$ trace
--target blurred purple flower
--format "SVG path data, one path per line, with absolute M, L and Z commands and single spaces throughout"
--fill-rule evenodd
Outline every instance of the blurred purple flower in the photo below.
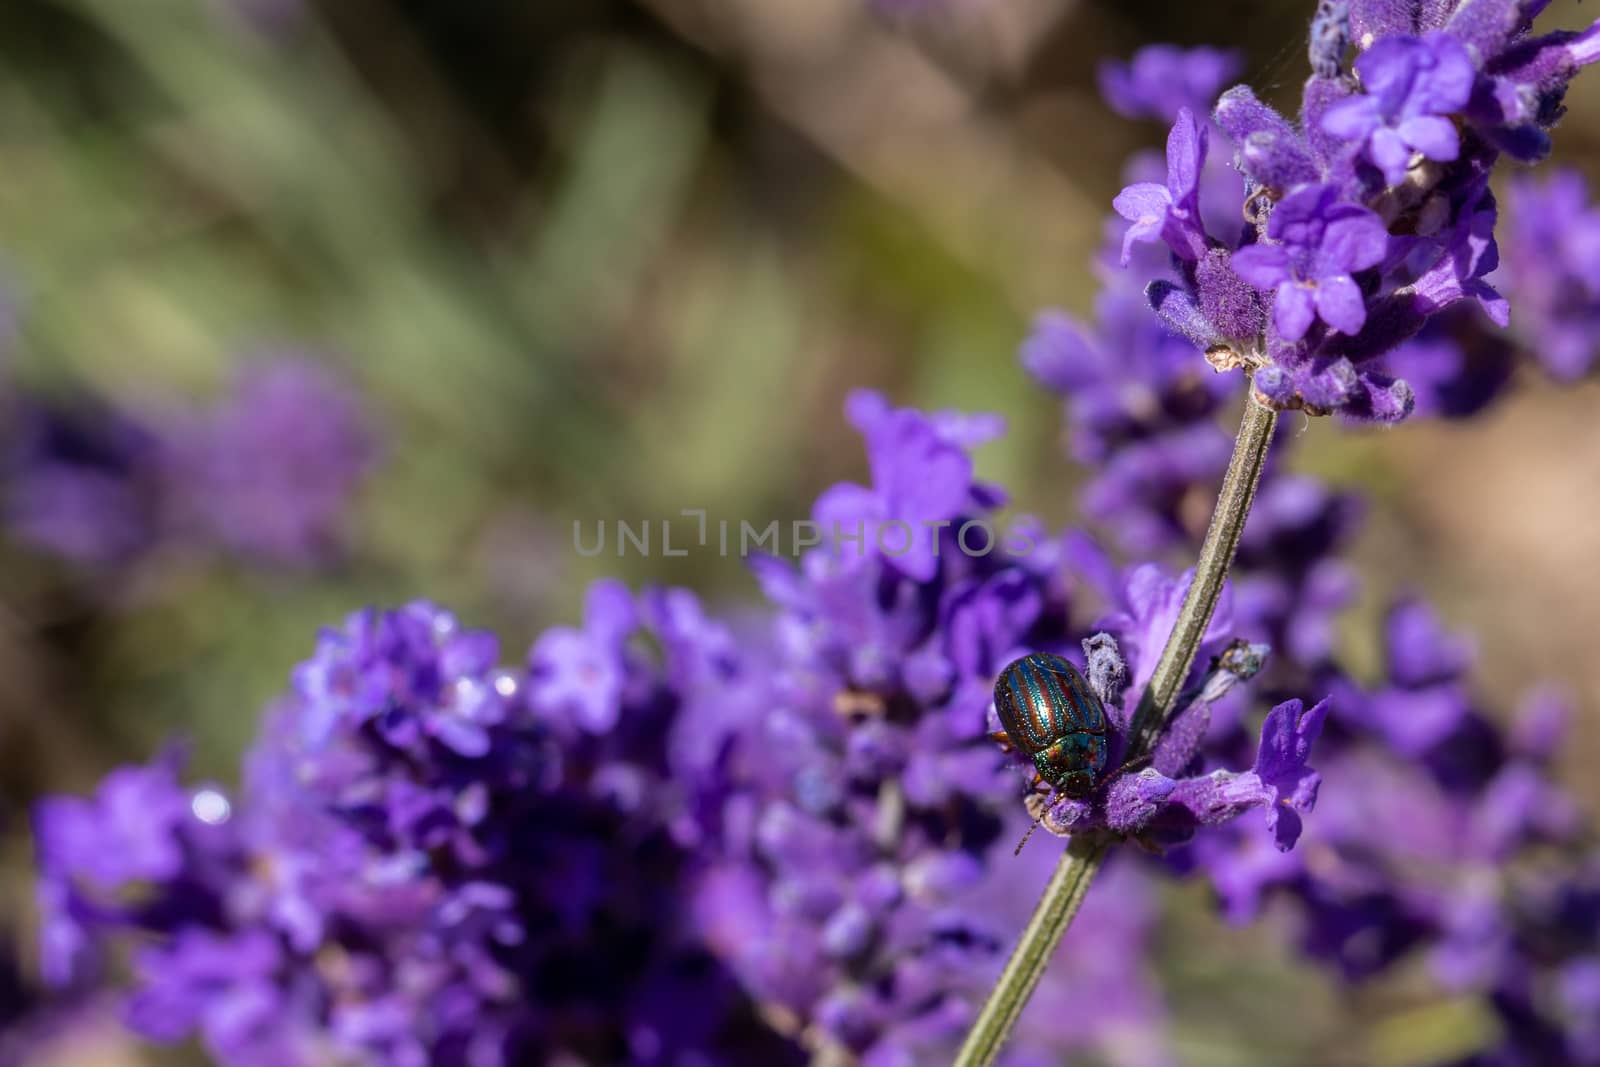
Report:
M 1115 111 L 1130 119 L 1151 118 L 1171 123 L 1184 108 L 1198 114 L 1209 113 L 1222 86 L 1238 74 L 1242 64 L 1239 54 L 1232 51 L 1204 47 L 1185 49 L 1170 45 L 1156 44 L 1140 49 L 1127 62 L 1105 61 L 1098 69 L 1099 85 L 1103 96 Z
M 375 443 L 354 393 L 317 364 L 300 358 L 278 358 L 245 365 L 223 402 L 196 415 L 192 423 L 173 436 L 170 478 L 179 511 L 203 536 L 243 556 L 276 565 L 304 566 L 325 560 L 342 548 L 343 529 L 353 496 L 376 459 Z
M 49 903 L 44 940 L 99 952 L 139 934 L 127 1018 L 136 1030 L 157 1041 L 176 1041 L 198 1031 L 211 1055 L 226 1064 L 313 1064 L 330 1056 L 373 1064 L 489 1067 L 570 1057 L 609 1062 L 795 1063 L 794 1047 L 755 1024 L 749 1005 L 716 962 L 687 936 L 685 889 L 689 858 L 677 837 L 693 821 L 687 793 L 671 784 L 664 756 L 676 713 L 668 664 L 652 679 L 641 664 L 612 731 L 597 735 L 574 732 L 564 715 L 548 720 L 527 703 L 527 678 L 497 665 L 496 641 L 421 602 L 394 612 L 363 611 L 323 636 L 249 757 L 245 788 L 238 798 L 178 786 L 173 762 L 114 774 L 94 802 L 51 800 L 40 809 L 41 893 Z M 663 643 L 688 657 L 692 609 L 678 598 Z
M 616 727 L 626 677 L 625 642 L 640 623 L 631 593 L 618 581 L 600 581 L 591 586 L 587 594 L 583 629 L 556 627 L 544 632 L 530 653 L 531 684 L 530 699 L 544 714 L 567 716 L 581 728 L 600 735 Z
M 1509 184 L 1507 200 L 1508 236 L 1503 248 L 1502 268 L 1497 275 L 1517 303 L 1512 329 L 1551 375 L 1561 381 L 1573 381 L 1589 372 L 1600 349 L 1595 337 L 1600 336 L 1600 210 L 1591 203 L 1584 178 L 1574 171 L 1556 171 L 1544 180 L 1520 176 Z
M 1503 394 L 1512 377 L 1516 356 L 1508 335 L 1493 327 L 1477 309 L 1463 303 L 1432 319 L 1420 333 L 1384 357 L 1384 364 L 1394 376 L 1407 382 L 1415 393 L 1415 414 L 1425 417 L 1462 418 L 1480 413 Z M 1518 297 L 1518 321 L 1532 311 L 1529 301 Z
M 1138 556 L 1155 553 L 1187 538 L 1186 522 L 1192 520 L 1190 488 L 1220 478 L 1230 449 L 1226 435 L 1211 419 L 1237 384 L 1234 376 L 1215 375 L 1195 363 L 1192 345 L 1151 315 L 1140 292 L 1127 286 L 1123 274 L 1109 274 L 1096 304 L 1096 321 L 1090 325 L 1058 311 L 1039 315 L 1021 353 L 1025 368 L 1042 384 L 1065 399 L 1074 458 L 1091 469 L 1091 480 L 1081 496 L 1085 516 L 1114 532 L 1121 546 Z
M 354 393 L 312 362 L 285 357 L 244 367 L 228 397 L 212 407 L 139 414 L 81 396 L 69 401 L 43 399 L 21 390 L 12 398 L 0 482 L 6 520 L 15 537 L 41 550 L 82 565 L 128 566 L 162 547 L 177 545 L 218 549 L 270 567 L 304 567 L 329 560 L 341 551 L 354 496 L 375 463 L 376 447 Z
M 852 394 L 846 406 L 851 421 L 865 438 L 873 483 L 871 488 L 849 483 L 834 486 L 816 501 L 812 514 L 824 537 L 855 537 L 858 550 L 840 555 L 860 559 L 871 553 L 888 558 L 896 569 L 919 582 L 932 579 L 939 565 L 938 527 L 987 502 L 993 491 L 975 482 L 968 450 L 1003 433 L 1004 422 L 995 415 L 970 419 L 947 413 L 929 415 L 910 409 L 892 409 L 879 394 L 861 391 Z
M 35 833 L 40 851 L 52 867 L 98 892 L 113 893 L 135 882 L 169 880 L 180 873 L 185 857 L 178 833 L 189 816 L 189 798 L 178 782 L 178 754 L 172 753 L 151 765 L 123 767 L 105 776 L 93 799 L 60 797 L 42 803 L 36 812 Z
M 162 531 L 162 500 L 164 488 L 160 439 L 147 425 L 129 415 L 90 404 L 41 403 L 20 395 L 14 405 L 0 490 L 3 494 L 6 522 L 15 537 L 36 548 L 83 565 L 110 565 L 125 562 L 152 544 Z

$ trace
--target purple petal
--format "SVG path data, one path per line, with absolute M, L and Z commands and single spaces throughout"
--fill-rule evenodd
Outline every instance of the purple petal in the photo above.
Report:
M 1455 126 L 1449 119 L 1437 116 L 1419 116 L 1405 121 L 1397 129 L 1398 134 L 1406 143 L 1429 159 L 1439 162 L 1452 162 L 1458 158 L 1460 150 L 1459 134 Z
M 1171 195 L 1166 187 L 1149 181 L 1128 186 L 1113 201 L 1114 210 L 1133 224 L 1124 236 L 1121 264 L 1126 267 L 1132 258 L 1133 243 L 1160 240 L 1162 228 L 1172 201 Z
M 873 525 L 884 517 L 884 505 L 878 494 L 864 486 L 852 483 L 839 483 L 825 490 L 817 499 L 813 506 L 812 517 L 826 536 L 837 526 L 842 530 L 854 531 L 859 524 Z
M 1172 201 L 1187 209 L 1193 210 L 1201 172 L 1207 152 L 1208 131 L 1188 108 L 1181 108 L 1169 134 L 1167 144 L 1168 190 Z
M 1471 97 L 1477 74 L 1471 55 L 1461 41 L 1448 34 L 1434 33 L 1426 38 L 1435 64 L 1417 88 L 1415 104 L 1438 116 L 1457 112 L 1466 107 Z M 1480 4 L 1470 6 L 1484 7 Z
M 1291 342 L 1296 342 L 1304 338 L 1315 318 L 1315 305 L 1312 290 L 1292 282 L 1285 282 L 1278 287 L 1274 304 L 1274 322 L 1282 339 Z
M 1394 186 L 1404 182 L 1414 152 L 1395 130 L 1380 128 L 1372 136 L 1370 144 L 1372 160 L 1380 169 L 1389 185 Z
M 846 398 L 845 407 L 846 418 L 857 431 L 864 435 L 868 434 L 891 413 L 892 407 L 884 396 L 876 390 L 857 389 L 851 391 Z
M 1315 292 L 1315 302 L 1318 315 L 1328 324 L 1346 334 L 1357 334 L 1365 323 L 1366 311 L 1364 300 L 1359 286 L 1347 274 L 1321 279 Z
M 1293 699 L 1274 707 L 1263 724 L 1255 769 L 1264 782 L 1277 784 L 1295 779 L 1303 772 L 1313 745 L 1318 738 L 1330 709 L 1330 700 L 1324 699 L 1306 711 L 1301 700 Z
M 1254 244 L 1241 249 L 1234 253 L 1231 259 L 1231 268 L 1240 278 L 1261 290 L 1269 290 L 1292 280 L 1292 265 L 1289 253 L 1281 244 Z
M 927 546 L 928 538 L 919 523 L 953 518 L 965 506 L 972 483 L 972 460 L 964 450 L 942 440 L 922 413 L 907 409 L 899 411 L 867 439 L 875 486 L 884 504 L 887 518 L 905 522 L 913 526 L 914 542 Z
M 1086 325 L 1071 315 L 1057 311 L 1045 311 L 1037 317 L 1020 353 L 1021 362 L 1030 375 L 1051 390 L 1064 394 L 1090 385 L 1097 377 L 1103 358 L 1095 346 Z
M 638 618 L 633 596 L 625 583 L 615 579 L 602 579 L 593 583 L 586 596 L 584 614 L 584 629 L 602 644 L 617 645 L 638 627 Z
M 1327 225 L 1319 249 L 1323 261 L 1335 265 L 1333 273 L 1353 272 L 1368 269 L 1381 263 L 1388 254 L 1389 236 L 1380 218 L 1370 210 L 1352 205 L 1342 205 L 1329 212 Z
M 1322 127 L 1328 134 L 1353 141 L 1361 141 L 1368 137 L 1381 123 L 1375 99 L 1368 96 L 1357 96 L 1337 103 L 1327 109 L 1323 116 Z
M 1266 819 L 1268 831 L 1272 834 L 1279 852 L 1287 852 L 1292 850 L 1302 833 L 1303 821 L 1300 814 L 1295 808 L 1283 803 L 1266 804 Z

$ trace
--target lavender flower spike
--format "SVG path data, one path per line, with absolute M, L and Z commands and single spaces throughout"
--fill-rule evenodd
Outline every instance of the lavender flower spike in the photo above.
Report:
M 1364 207 L 1341 201 L 1336 185 L 1310 185 L 1285 198 L 1273 211 L 1267 234 L 1276 242 L 1248 246 L 1235 253 L 1231 264 L 1240 277 L 1260 289 L 1275 292 L 1273 321 L 1283 340 L 1294 342 L 1304 338 L 1317 318 L 1345 334 L 1357 334 L 1366 323 L 1367 309 L 1363 293 L 1351 274 L 1377 266 L 1385 258 L 1389 237 L 1379 216 Z
M 1114 201 L 1114 207 L 1121 216 L 1133 223 L 1124 238 L 1122 256 L 1124 267 L 1131 261 L 1134 242 L 1164 240 L 1178 257 L 1188 262 L 1198 261 L 1206 252 L 1207 243 L 1199 208 L 1200 179 L 1207 152 L 1208 130 L 1187 107 L 1180 111 L 1167 140 L 1168 177 L 1165 186 L 1152 182 L 1139 182 L 1125 188 Z

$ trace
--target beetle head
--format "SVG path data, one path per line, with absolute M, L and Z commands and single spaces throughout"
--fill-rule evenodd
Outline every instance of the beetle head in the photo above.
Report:
M 1042 778 L 1066 796 L 1075 799 L 1082 799 L 1092 793 L 1097 783 L 1093 766 L 1086 766 L 1082 746 L 1063 739 L 1034 755 L 1033 761 Z

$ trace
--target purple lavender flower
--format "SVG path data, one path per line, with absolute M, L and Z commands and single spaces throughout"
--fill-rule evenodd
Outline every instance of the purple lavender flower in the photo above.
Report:
M 1517 356 L 1506 334 L 1490 326 L 1476 308 L 1463 304 L 1436 317 L 1415 337 L 1384 357 L 1384 364 L 1395 377 L 1405 380 L 1415 391 L 1415 414 L 1425 417 L 1464 418 L 1483 411 L 1502 394 L 1510 383 Z M 1519 319 L 1527 313 L 1528 301 L 1519 298 Z
M 61 872 L 99 892 L 113 893 L 133 883 L 167 881 L 179 874 L 185 857 L 179 834 L 190 815 L 190 800 L 178 782 L 178 756 L 174 751 L 148 767 L 131 766 L 115 770 L 103 780 L 93 800 L 65 796 L 41 804 L 37 812 L 35 830 L 40 849 Z
M 353 392 L 314 364 L 294 358 L 248 364 L 224 401 L 212 407 L 141 414 L 82 397 L 70 404 L 17 393 L 0 471 L 0 490 L 8 525 L 19 540 L 78 564 L 128 566 L 167 544 L 216 549 L 274 567 L 302 567 L 325 561 L 340 550 L 353 497 L 375 461 L 375 445 Z
M 93 404 L 76 406 L 36 403 L 19 396 L 9 430 L 0 492 L 4 497 L 6 523 L 18 540 L 79 565 L 112 565 L 130 560 L 155 541 L 162 529 L 162 473 L 159 437 L 140 419 Z
M 1147 187 L 1118 211 L 1137 221 L 1130 242 L 1164 235 L 1179 254 L 1177 277 L 1155 271 L 1149 287 L 1150 303 L 1173 328 L 1207 350 L 1213 362 L 1252 368 L 1258 397 L 1280 408 L 1393 423 L 1412 412 L 1416 394 L 1382 357 L 1416 337 L 1432 317 L 1472 299 L 1498 324 L 1507 321 L 1508 305 L 1486 281 L 1499 259 L 1493 236 L 1497 210 L 1486 180 L 1501 152 L 1529 160 L 1545 155 L 1567 85 L 1580 68 L 1600 57 L 1600 23 L 1581 34 L 1528 34 L 1539 8 L 1513 0 L 1481 0 L 1459 5 L 1420 0 L 1364 3 L 1324 0 L 1312 25 L 1312 78 L 1306 83 L 1299 123 L 1289 122 L 1241 85 L 1221 95 L 1214 120 L 1235 146 L 1235 163 L 1249 182 L 1245 213 L 1259 223 L 1256 240 L 1210 248 L 1210 274 L 1182 264 L 1208 262 L 1193 255 L 1194 236 L 1183 228 L 1184 214 Z M 1229 279 L 1242 279 L 1274 295 L 1273 332 L 1248 335 L 1248 302 L 1229 297 L 1230 314 L 1219 311 Z M 1360 88 L 1345 67 L 1345 52 L 1354 44 Z M 1301 231 L 1300 248 L 1286 248 L 1289 230 Z M 1322 232 L 1350 230 L 1324 248 Z
M 1229 454 L 1228 437 L 1212 419 L 1236 385 L 1235 376 L 1214 374 L 1196 365 L 1192 345 L 1151 316 L 1141 293 L 1127 286 L 1121 273 L 1109 274 L 1097 302 L 1095 323 L 1083 323 L 1061 312 L 1040 314 L 1021 352 L 1024 365 L 1042 385 L 1065 398 L 1074 458 L 1094 471 L 1081 499 L 1085 517 L 1113 532 L 1121 546 L 1137 556 L 1147 556 L 1186 539 L 1197 510 L 1191 490 L 1220 478 Z
M 1192 699 L 1163 736 L 1151 767 L 1116 776 L 1088 805 L 1031 801 L 1052 829 L 1129 829 L 1154 845 L 1169 845 L 1208 818 L 1237 815 L 1232 798 L 1273 812 L 1273 834 L 1236 818 L 1202 832 L 1166 862 L 1208 876 L 1231 919 L 1246 921 L 1274 894 L 1298 911 L 1302 950 L 1355 984 L 1408 962 L 1427 961 L 1442 985 L 1483 997 L 1504 1035 L 1463 1063 L 1583 1063 L 1595 1031 L 1585 1024 L 1600 914 L 1600 869 L 1578 844 L 1586 825 L 1548 768 L 1554 731 L 1548 702 L 1535 703 L 1510 728 L 1471 691 L 1470 650 L 1417 601 L 1400 601 L 1388 617 L 1382 677 L 1360 685 L 1345 671 L 1334 622 L 1355 596 L 1354 576 L 1342 558 L 1359 514 L 1350 497 L 1274 466 L 1267 473 L 1232 576 L 1237 632 L 1277 648 L 1260 682 L 1278 704 L 1259 742 L 1241 701 Z M 1216 114 L 1252 184 L 1246 206 L 1261 225 L 1238 246 L 1213 240 L 1202 258 L 1136 256 L 1161 320 L 1221 365 L 1252 368 L 1256 390 L 1278 406 L 1392 420 L 1411 411 L 1414 379 L 1419 410 L 1449 414 L 1478 410 L 1506 383 L 1507 346 L 1486 332 L 1483 320 L 1503 322 L 1507 306 L 1486 280 L 1496 265 L 1496 205 L 1485 180 L 1500 151 L 1530 159 L 1544 152 L 1566 82 L 1590 56 L 1594 34 L 1531 36 L 1528 25 L 1543 5 L 1487 0 L 1463 4 L 1358 0 L 1321 6 L 1312 49 L 1314 72 L 1297 125 L 1273 113 L 1242 87 L 1224 95 Z M 1216 411 L 1123 403 L 1107 387 L 1166 398 L 1169 334 L 1120 331 L 1123 377 L 1096 370 L 1103 338 L 1077 322 L 1044 320 L 1024 354 L 1030 371 L 1067 397 L 1077 450 L 1096 466 L 1096 483 L 1158 442 L 1209 430 Z M 1295 210 L 1313 197 L 1357 218 L 1368 250 L 1344 272 L 1358 287 L 1347 329 L 1302 296 L 1303 330 L 1278 319 L 1255 335 L 1220 330 L 1199 273 L 1208 260 L 1272 293 L 1295 275 L 1283 229 L 1312 230 Z M 1560 194 L 1559 230 L 1526 246 L 1557 278 L 1578 324 L 1588 295 L 1581 283 L 1587 206 L 1569 187 Z M 1073 568 L 1115 605 L 1122 596 L 1112 566 L 1069 541 Z M 1167 229 L 1172 189 L 1151 197 L 1132 248 Z M 1437 94 L 1439 70 L 1414 53 L 1421 41 L 1459 86 L 1464 55 L 1470 98 Z M 1164 494 L 1207 493 L 1215 480 L 1174 466 Z M 1396 186 L 1370 163 L 1397 144 L 1410 165 Z M 1339 716 L 1286 702 L 1302 692 L 1332 692 Z M 1138 666 L 1142 627 L 1110 624 Z M 1451 137 L 1427 120 L 1415 142 L 1400 131 L 1410 121 L 1450 117 Z M 1167 527 L 1167 545 L 1199 531 L 1180 522 Z M 1314 773 L 1299 753 L 1320 732 Z M 1314 821 L 1298 818 L 1325 780 Z M 1354 45 L 1364 92 L 1344 64 Z M 1495 279 L 1515 289 L 1511 257 Z M 1298 835 L 1300 846 L 1285 853 L 1275 847 Z
M 1382 172 L 1389 185 L 1402 183 L 1415 155 L 1440 163 L 1454 162 L 1460 155 L 1460 137 L 1450 117 L 1466 107 L 1477 75 L 1465 45 L 1444 33 L 1433 33 L 1424 38 L 1401 35 L 1382 38 L 1362 53 L 1354 65 L 1365 93 L 1337 102 L 1321 114 L 1323 131 L 1360 144 L 1364 153 Z
M 1122 262 L 1125 267 L 1130 262 L 1134 242 L 1164 241 L 1176 256 L 1188 262 L 1196 262 L 1205 254 L 1208 244 L 1200 214 L 1200 179 L 1207 153 L 1208 130 L 1186 106 L 1179 111 L 1167 141 L 1167 179 L 1165 185 L 1145 181 L 1128 186 L 1115 198 L 1115 210 L 1131 223 L 1123 241 Z
M 203 536 L 245 557 L 279 565 L 303 566 L 324 560 L 340 548 L 342 529 L 353 495 L 375 460 L 375 444 L 354 393 L 317 364 L 299 358 L 278 358 L 245 365 L 224 401 L 197 416 L 189 427 L 175 435 L 169 476 L 180 512 Z
M 628 674 L 624 643 L 639 624 L 638 612 L 631 595 L 620 582 L 604 581 L 593 584 L 587 594 L 583 629 L 556 627 L 542 635 L 529 655 L 532 678 L 531 700 L 545 715 L 569 717 L 578 727 L 602 735 L 616 726 Z
M 1222 86 L 1237 75 L 1242 64 L 1237 52 L 1204 47 L 1185 49 L 1170 45 L 1158 44 L 1139 49 L 1128 62 L 1106 61 L 1098 69 L 1098 80 L 1102 95 L 1115 111 L 1130 119 L 1150 118 L 1172 123 L 1183 109 L 1202 115 L 1210 111 Z
M 1358 585 L 1350 567 L 1335 554 L 1348 544 L 1362 513 L 1361 502 L 1350 493 L 1336 493 L 1315 479 L 1276 473 L 1263 481 L 1242 539 L 1234 581 L 1233 609 L 1238 633 L 1249 640 L 1266 643 L 1296 663 L 1316 668 L 1334 657 L 1336 617 L 1354 601 Z
M 754 1022 L 749 1005 L 723 969 L 688 937 L 684 892 L 696 816 L 688 792 L 671 784 L 665 760 L 681 704 L 672 687 L 721 655 L 714 630 L 693 625 L 696 609 L 674 594 L 644 613 L 669 654 L 657 668 L 634 662 L 614 729 L 599 735 L 576 730 L 564 714 L 547 718 L 528 703 L 528 678 L 497 666 L 497 642 L 430 604 L 359 613 L 323 636 L 250 756 L 245 787 L 237 797 L 179 786 L 174 761 L 115 774 L 94 801 L 50 800 L 39 815 L 46 945 L 72 949 L 75 964 L 137 932 L 141 940 L 125 1015 L 138 1032 L 163 1042 L 199 1033 L 213 1057 L 226 1064 L 312 1064 L 330 1057 L 383 1065 L 501 1065 L 573 1057 L 593 1062 L 794 1062 L 794 1048 Z
M 1600 211 L 1590 201 L 1584 179 L 1573 171 L 1557 171 L 1543 181 L 1519 176 L 1508 186 L 1508 234 L 1499 278 L 1517 302 L 1513 330 L 1551 375 L 1561 381 L 1572 381 L 1589 372 L 1600 349 L 1595 339 L 1600 328 Z
M 1312 185 L 1292 194 L 1275 207 L 1266 233 L 1273 243 L 1255 244 L 1233 254 L 1233 270 L 1255 287 L 1274 293 L 1273 321 L 1283 341 L 1301 341 L 1318 318 L 1345 334 L 1357 334 L 1366 323 L 1367 311 L 1361 287 L 1351 275 L 1380 265 L 1386 254 L 1389 237 L 1380 219 L 1368 209 L 1342 201 L 1333 185 Z
M 846 407 L 851 421 L 866 439 L 873 484 L 870 488 L 848 483 L 836 486 L 817 499 L 812 516 L 825 535 L 853 537 L 861 550 L 840 553 L 846 559 L 875 554 L 891 559 L 894 567 L 912 579 L 931 580 L 939 564 L 937 525 L 990 502 L 993 491 L 974 481 L 973 466 L 967 450 L 1001 434 L 1004 424 L 997 415 L 968 420 L 946 412 L 929 416 L 910 409 L 892 409 L 879 394 L 861 391 L 851 394 Z

